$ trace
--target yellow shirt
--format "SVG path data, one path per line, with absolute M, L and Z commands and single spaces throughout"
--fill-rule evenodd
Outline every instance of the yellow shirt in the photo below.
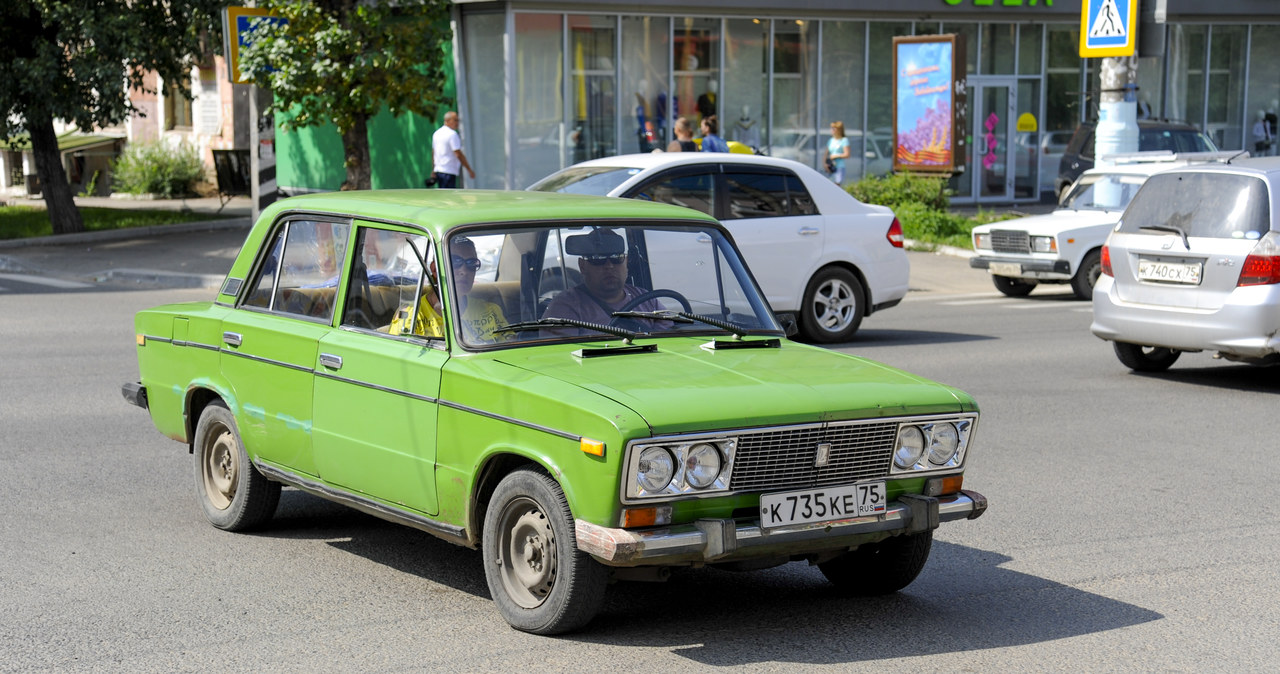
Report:
M 515 337 L 514 333 L 493 333 L 497 328 L 508 324 L 500 307 L 494 303 L 483 300 L 468 301 L 462 316 L 462 326 L 465 340 L 470 343 L 490 343 L 498 341 L 509 341 Z M 418 313 L 413 323 L 412 335 L 428 337 L 444 337 L 444 322 L 442 317 L 424 297 L 419 303 Z M 406 329 L 407 316 L 411 308 L 406 306 L 398 310 L 390 329 L 391 334 L 410 334 Z

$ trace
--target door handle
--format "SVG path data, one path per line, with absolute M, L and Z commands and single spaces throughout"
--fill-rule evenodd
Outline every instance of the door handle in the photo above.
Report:
M 230 346 L 237 347 L 241 345 L 242 341 L 242 335 L 239 333 L 228 331 L 224 331 L 223 338 L 224 343 Z
M 342 358 L 336 355 L 327 353 L 321 353 L 319 356 L 319 361 L 322 366 L 336 370 L 342 368 Z
M 802 227 L 798 230 L 798 234 L 805 236 L 811 236 L 819 234 L 820 232 L 819 228 L 809 227 Z

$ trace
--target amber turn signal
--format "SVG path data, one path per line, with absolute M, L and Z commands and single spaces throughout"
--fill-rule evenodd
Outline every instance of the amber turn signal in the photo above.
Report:
M 661 506 L 659 507 L 652 507 L 629 509 L 624 510 L 622 514 L 622 528 L 631 528 L 670 524 L 672 511 L 671 506 Z
M 963 475 L 952 475 L 944 477 L 930 479 L 926 481 L 924 489 L 924 495 L 929 496 L 936 496 L 957 493 L 962 490 L 963 479 Z
M 605 452 L 605 443 L 587 438 L 580 438 L 580 447 L 583 452 L 591 455 L 603 457 Z
M 146 338 L 144 334 L 136 334 L 135 337 L 137 346 L 144 346 L 145 344 Z

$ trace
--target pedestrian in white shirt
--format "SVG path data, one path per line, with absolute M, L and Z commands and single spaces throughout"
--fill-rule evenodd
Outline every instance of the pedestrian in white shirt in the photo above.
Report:
M 474 179 L 475 174 L 461 148 L 460 137 L 458 133 L 459 119 L 457 112 L 449 110 L 444 117 L 444 124 L 432 136 L 433 160 L 433 176 L 438 187 L 443 188 L 458 188 L 458 179 L 461 169 L 466 168 L 469 178 Z

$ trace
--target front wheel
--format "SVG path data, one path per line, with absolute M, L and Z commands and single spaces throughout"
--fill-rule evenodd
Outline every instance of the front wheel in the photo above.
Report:
M 1132 370 L 1143 372 L 1161 372 L 1167 370 L 1179 357 L 1181 352 L 1163 347 L 1155 347 L 1119 342 L 1114 342 L 1114 350 L 1119 360 Z
M 1093 288 L 1101 274 L 1101 258 L 1100 251 L 1094 250 L 1085 255 L 1076 273 L 1071 280 L 1071 285 L 1076 298 L 1084 300 L 1091 300 Z
M 997 290 L 1004 295 L 1011 297 L 1026 297 L 1036 287 L 1036 283 L 1010 277 L 998 276 L 992 276 L 993 282 Z
M 875 596 L 894 593 L 904 588 L 918 576 L 927 561 L 931 548 L 932 530 L 921 533 L 895 536 L 876 543 L 862 545 L 853 551 L 818 565 L 824 576 L 844 593 L 857 596 Z
M 197 497 L 209 521 L 216 527 L 230 531 L 241 531 L 253 529 L 269 521 L 277 508 L 281 490 L 281 484 L 267 480 L 252 464 L 243 447 L 233 415 L 221 401 L 214 401 L 204 408 L 199 419 L 194 436 L 195 476 Z
M 498 484 L 485 514 L 482 538 L 482 548 L 487 584 L 502 616 L 513 628 L 540 635 L 560 634 L 579 628 L 591 620 L 602 605 L 608 578 L 606 569 L 586 554 L 577 549 L 574 522 L 564 495 L 558 484 L 544 473 L 522 468 L 510 474 Z
M 806 288 L 800 315 L 800 326 L 805 337 L 817 343 L 832 343 L 846 341 L 851 338 L 858 329 L 865 314 L 865 294 L 862 284 L 850 271 L 837 267 L 827 267 L 815 275 Z

